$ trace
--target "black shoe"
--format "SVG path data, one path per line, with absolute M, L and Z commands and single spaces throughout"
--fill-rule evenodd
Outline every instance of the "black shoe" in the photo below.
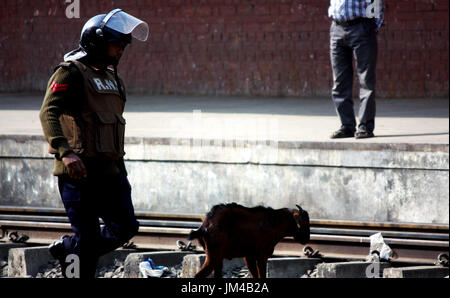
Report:
M 343 128 L 341 128 L 333 133 L 333 134 L 329 137 L 333 139 L 340 138 L 348 138 L 353 137 L 355 136 L 355 132 L 352 130 L 347 129 Z
M 355 134 L 355 138 L 358 139 L 370 138 L 374 137 L 374 136 L 373 132 L 363 131 L 357 131 Z
M 59 259 L 64 258 L 65 252 L 63 241 L 63 239 L 62 239 L 55 241 L 51 244 L 48 247 L 48 249 L 53 258 L 59 260 Z
M 48 246 L 48 250 L 52 257 L 60 262 L 61 270 L 63 276 L 66 277 L 66 276 L 65 272 L 67 267 L 66 260 L 65 261 L 66 255 L 63 241 L 64 239 L 65 238 L 69 236 L 65 235 L 59 240 L 55 241 L 51 244 Z

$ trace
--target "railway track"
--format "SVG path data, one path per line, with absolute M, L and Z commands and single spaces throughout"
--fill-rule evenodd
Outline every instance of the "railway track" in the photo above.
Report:
M 311 240 L 308 245 L 312 250 L 306 251 L 304 246 L 297 243 L 291 238 L 287 237 L 276 246 L 274 255 L 285 256 L 303 256 L 318 253 L 324 258 L 333 259 L 363 259 L 369 254 L 370 246 L 370 236 L 380 231 L 385 241 L 395 253 L 392 261 L 401 263 L 430 264 L 436 263 L 440 255 L 449 253 L 449 226 L 436 224 L 394 223 L 346 221 L 311 219 Z M 21 235 L 26 235 L 28 244 L 48 244 L 66 234 L 72 233 L 69 221 L 63 209 L 12 207 L 1 206 L 0 211 L 0 223 L 1 235 L 0 241 L 20 241 Z M 197 228 L 201 223 L 203 216 L 193 215 L 159 214 L 155 213 L 136 212 L 140 225 L 139 233 L 131 240 L 136 247 L 140 249 L 171 250 L 177 249 L 176 244 L 178 240 L 185 241 L 190 231 Z

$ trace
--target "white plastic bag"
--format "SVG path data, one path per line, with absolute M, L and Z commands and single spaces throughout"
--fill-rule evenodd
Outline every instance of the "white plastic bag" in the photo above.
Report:
M 377 233 L 370 236 L 370 251 L 371 255 L 374 251 L 378 251 L 380 259 L 385 260 L 389 260 L 389 259 L 392 255 L 392 251 L 390 247 L 385 243 L 383 237 L 381 233 Z

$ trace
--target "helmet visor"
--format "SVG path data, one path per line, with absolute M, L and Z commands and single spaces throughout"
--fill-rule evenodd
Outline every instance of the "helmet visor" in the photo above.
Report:
M 105 26 L 109 28 L 124 34 L 130 34 L 135 38 L 141 41 L 146 41 L 148 37 L 149 28 L 147 23 L 123 11 L 118 11 L 112 15 L 106 23 Z

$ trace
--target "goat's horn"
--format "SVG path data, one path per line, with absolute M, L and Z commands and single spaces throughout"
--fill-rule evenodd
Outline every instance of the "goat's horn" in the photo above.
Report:
M 300 211 L 304 210 L 298 205 L 295 206 L 300 210 L 298 211 Z

